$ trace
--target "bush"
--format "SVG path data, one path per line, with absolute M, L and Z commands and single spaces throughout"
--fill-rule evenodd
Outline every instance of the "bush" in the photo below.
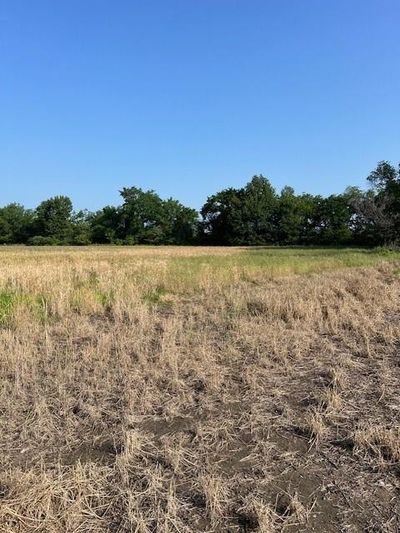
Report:
M 124 241 L 124 244 L 129 246 L 136 245 L 137 243 L 136 239 L 134 237 L 130 235 L 131 236 L 127 236 Z
M 33 246 L 47 246 L 60 244 L 52 237 L 47 237 L 39 235 L 30 238 L 27 242 L 28 245 Z
M 85 233 L 82 233 L 75 235 L 73 239 L 73 243 L 72 244 L 80 246 L 84 246 L 92 244 L 91 243 L 91 241 L 90 236 Z

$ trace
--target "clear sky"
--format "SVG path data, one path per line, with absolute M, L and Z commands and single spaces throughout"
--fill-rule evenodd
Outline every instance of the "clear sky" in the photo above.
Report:
M 262 173 L 271 179 L 278 190 L 287 183 L 298 191 L 325 194 L 342 191 L 348 184 L 363 185 L 365 177 L 380 159 L 400 161 L 400 0 L 0 0 L 0 205 L 16 200 L 30 208 L 53 194 L 69 194 L 76 207 L 94 209 L 119 202 L 118 189 L 130 185 L 155 189 L 164 197 L 173 196 L 190 206 L 200 207 L 208 195 L 228 186 L 242 186 L 253 174 Z

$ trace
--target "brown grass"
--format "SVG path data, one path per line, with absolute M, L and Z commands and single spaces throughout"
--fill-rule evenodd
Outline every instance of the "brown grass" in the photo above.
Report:
M 353 531 L 399 531 L 399 482 L 400 280 L 392 262 L 377 261 L 375 266 L 335 270 L 332 262 L 300 267 L 275 262 L 273 268 L 244 254 L 243 250 L 195 248 L 44 250 L 14 249 L 0 251 L 0 532 L 96 532 Z

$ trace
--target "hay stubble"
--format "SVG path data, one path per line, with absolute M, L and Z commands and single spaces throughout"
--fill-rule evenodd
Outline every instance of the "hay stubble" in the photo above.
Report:
M 248 531 L 362 531 L 378 527 L 387 532 L 399 529 L 399 404 L 400 281 L 394 264 L 383 257 L 350 251 L 331 253 L 262 250 L 173 248 L 110 248 L 31 250 L 20 248 L 1 250 L 0 277 L 0 532 Z

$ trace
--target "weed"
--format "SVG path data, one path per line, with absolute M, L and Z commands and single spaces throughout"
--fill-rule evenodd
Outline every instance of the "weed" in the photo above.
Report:
M 17 295 L 11 292 L 7 291 L 2 291 L 0 294 L 0 325 L 8 325 L 11 321 L 17 300 Z

